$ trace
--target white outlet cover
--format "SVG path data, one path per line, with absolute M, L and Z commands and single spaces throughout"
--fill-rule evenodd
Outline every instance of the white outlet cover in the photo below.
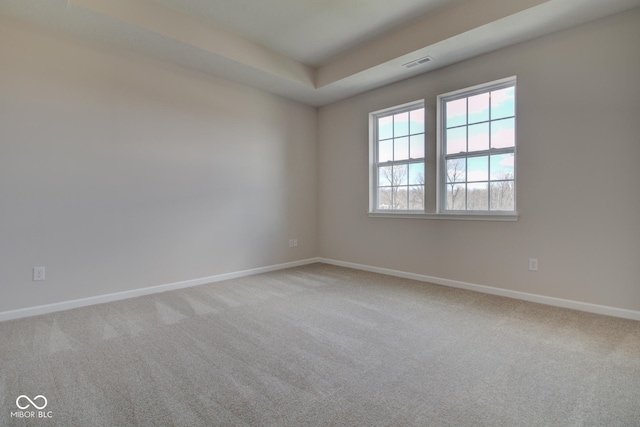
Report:
M 33 281 L 41 281 L 45 280 L 46 277 L 45 272 L 46 274 L 45 267 L 34 267 L 33 270 Z

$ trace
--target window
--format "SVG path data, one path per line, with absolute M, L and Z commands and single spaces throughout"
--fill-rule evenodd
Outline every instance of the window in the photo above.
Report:
M 438 96 L 438 135 L 439 140 L 438 153 L 438 204 L 440 213 L 515 213 L 516 191 L 515 158 L 516 154 L 516 137 L 515 78 L 507 79 Z
M 374 112 L 369 114 L 370 133 L 369 144 L 369 217 L 382 217 L 463 220 L 517 221 L 516 196 L 516 77 L 504 79 L 441 95 L 431 104 L 418 101 Z M 428 120 L 430 104 L 437 109 L 437 118 Z M 437 135 L 430 134 L 426 129 L 433 122 L 437 127 Z
M 424 105 L 421 101 L 370 114 L 372 145 L 370 151 L 372 169 L 371 174 L 371 195 L 370 199 L 371 211 L 424 211 L 425 159 L 425 142 Z

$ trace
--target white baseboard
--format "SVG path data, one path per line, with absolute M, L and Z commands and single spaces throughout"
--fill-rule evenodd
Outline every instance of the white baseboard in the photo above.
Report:
M 39 315 L 93 305 L 158 293 L 232 279 L 264 273 L 319 262 L 317 258 L 312 258 L 303 260 L 268 266 L 252 269 L 189 280 L 114 293 L 79 299 L 2 312 L 0 312 L 0 322 Z
M 291 262 L 195 279 L 115 293 L 15 310 L 0 312 L 0 322 L 50 313 L 147 295 L 227 280 L 305 265 L 318 262 L 420 281 L 517 299 L 549 305 L 616 317 L 640 321 L 640 311 L 636 311 L 534 294 L 475 284 L 372 266 L 318 257 Z
M 522 300 L 570 309 L 628 319 L 640 321 L 640 311 L 624 309 L 546 296 L 470 283 L 417 274 L 395 270 L 323 258 L 317 258 L 317 262 L 383 274 L 446 286 L 464 289 Z

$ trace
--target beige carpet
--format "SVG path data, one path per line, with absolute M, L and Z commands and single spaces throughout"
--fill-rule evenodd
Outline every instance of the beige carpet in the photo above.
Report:
M 43 316 L 0 323 L 0 425 L 93 426 L 467 426 L 640 426 L 640 322 L 606 317 L 326 265 L 313 265 Z M 10 417 L 21 394 L 41 406 L 45 395 L 47 420 Z M 20 406 L 31 405 L 23 396 Z

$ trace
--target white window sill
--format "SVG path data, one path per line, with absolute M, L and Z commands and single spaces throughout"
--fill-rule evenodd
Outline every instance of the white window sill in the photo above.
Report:
M 513 222 L 518 220 L 518 213 L 487 213 L 483 212 L 479 213 L 432 213 L 397 211 L 381 212 L 369 212 L 367 216 L 375 218 L 401 218 L 435 220 L 468 220 L 491 221 L 509 221 Z

